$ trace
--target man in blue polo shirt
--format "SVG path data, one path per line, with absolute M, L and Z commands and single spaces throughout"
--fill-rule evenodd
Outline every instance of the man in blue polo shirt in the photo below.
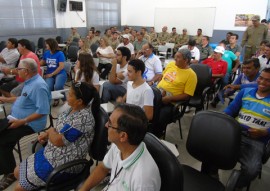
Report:
M 8 127 L 0 132 L 0 175 L 4 175 L 0 183 L 0 190 L 4 189 L 14 182 L 16 180 L 14 176 L 13 171 L 16 165 L 15 159 L 13 155 L 13 149 L 17 142 L 23 137 L 30 134 L 40 131 L 46 127 L 47 116 L 50 112 L 50 102 L 51 94 L 48 87 L 46 83 L 38 73 L 37 63 L 32 58 L 28 58 L 21 60 L 17 69 L 19 76 L 25 80 L 25 84 L 20 97 L 9 98 L 14 101 L 11 111 L 11 118 L 9 118 L 9 122 L 6 118 L 0 120 L 1 125 Z

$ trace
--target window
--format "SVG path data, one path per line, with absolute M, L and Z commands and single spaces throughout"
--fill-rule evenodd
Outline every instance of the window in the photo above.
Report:
M 1 31 L 0 35 L 3 36 L 31 34 L 51 34 L 56 31 L 55 23 L 54 2 L 53 0 L 0 0 L 1 5 L 0 8 L 0 21 Z
M 87 17 L 87 22 L 88 26 L 92 26 L 97 28 L 98 30 L 108 28 L 106 27 L 115 26 L 120 26 L 121 24 L 121 0 L 98 0 L 100 1 L 94 0 L 86 0 L 86 5 L 87 11 L 86 9 Z

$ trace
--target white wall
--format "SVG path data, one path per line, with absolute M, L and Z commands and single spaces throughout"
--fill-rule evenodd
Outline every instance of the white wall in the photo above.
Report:
M 58 0 L 54 0 L 55 10 L 56 24 L 56 28 L 61 28 L 80 27 L 86 27 L 86 13 L 85 0 L 80 0 L 80 2 L 83 2 L 83 11 L 77 11 L 79 12 L 69 10 L 69 0 L 67 2 L 66 12 L 61 12 L 57 11 L 57 4 Z
M 154 26 L 155 22 L 155 8 L 186 8 L 203 7 L 216 7 L 216 13 L 214 26 L 214 30 L 223 30 L 240 31 L 244 31 L 246 27 L 234 27 L 234 20 L 236 14 L 260 14 L 261 18 L 265 18 L 267 8 L 268 0 L 262 0 L 258 1 L 250 0 L 187 0 L 135 0 L 122 0 L 121 15 L 121 25 L 140 26 Z M 197 31 L 189 31 L 189 35 L 194 35 Z M 162 28 L 157 28 L 156 31 L 160 32 Z M 203 28 L 198 22 L 198 28 Z M 178 29 L 178 33 L 181 29 Z M 166 25 L 166 23 L 163 24 Z

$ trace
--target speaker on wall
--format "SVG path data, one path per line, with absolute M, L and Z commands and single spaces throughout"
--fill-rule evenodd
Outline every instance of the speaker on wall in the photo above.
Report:
M 57 9 L 57 10 L 61 12 L 65 12 L 66 11 L 67 1 L 68 0 L 58 0 Z

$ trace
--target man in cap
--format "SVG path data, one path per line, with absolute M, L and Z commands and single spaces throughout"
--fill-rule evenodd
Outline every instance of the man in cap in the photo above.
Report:
M 223 59 L 222 61 L 222 55 L 223 55 L 225 51 L 224 47 L 220 46 L 218 46 L 214 49 L 214 53 L 211 58 L 208 58 L 201 63 L 206 64 L 212 69 L 212 80 L 214 80 L 216 78 L 222 78 L 226 75 L 227 69 L 227 61 L 226 63 Z
M 260 45 L 260 42 L 265 39 L 267 38 L 268 31 L 268 27 L 265 25 L 260 23 L 260 16 L 258 15 L 256 15 L 252 17 L 252 26 L 249 26 L 244 33 L 242 40 L 241 46 L 244 47 L 245 45 L 245 51 L 244 60 L 251 58 L 256 52 Z
M 131 54 L 131 59 L 133 59 L 135 55 L 134 47 L 129 41 L 129 35 L 125 34 L 123 35 L 122 36 L 122 43 L 120 43 L 117 47 L 117 48 L 122 47 L 126 47 L 130 50 Z

